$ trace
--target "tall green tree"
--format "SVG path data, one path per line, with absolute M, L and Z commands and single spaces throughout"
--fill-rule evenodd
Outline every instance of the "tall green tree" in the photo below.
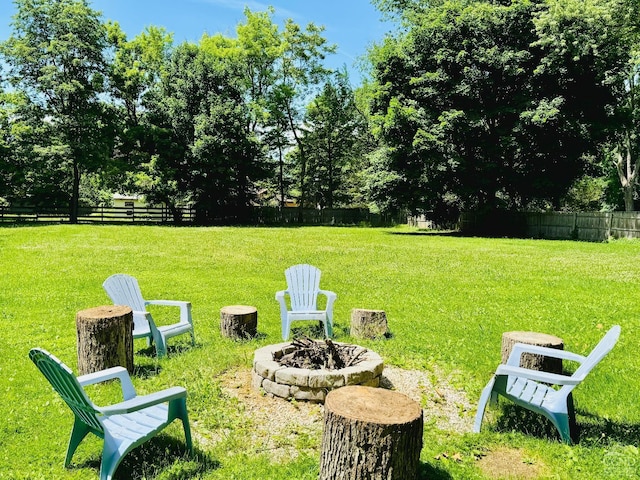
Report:
M 358 137 L 366 127 L 364 119 L 356 107 L 355 96 L 348 79 L 346 72 L 340 72 L 327 82 L 322 90 L 307 107 L 305 122 L 306 129 L 303 139 L 308 151 L 307 184 L 309 197 L 314 199 L 316 205 L 322 208 L 333 208 L 337 205 L 345 206 L 352 203 L 353 184 L 358 182 L 359 178 L 356 173 L 361 165 L 364 153 L 361 149 Z
M 227 65 L 196 45 L 185 43 L 173 50 L 166 70 L 158 87 L 146 98 L 144 103 L 149 115 L 148 119 L 154 130 L 155 147 L 145 173 L 139 180 L 138 185 L 150 200 L 176 206 L 184 201 L 194 204 L 198 223 L 244 220 L 253 197 L 252 186 L 255 180 L 262 178 L 264 171 L 260 162 L 255 137 L 247 133 L 246 126 L 249 114 L 234 75 Z
M 117 120 L 117 130 L 111 167 L 103 178 L 103 184 L 116 191 L 138 193 L 136 184 L 137 172 L 150 162 L 150 155 L 157 147 L 153 144 L 156 140 L 148 120 L 144 106 L 144 98 L 158 86 L 162 75 L 168 64 L 173 42 L 172 34 L 167 33 L 163 28 L 150 26 L 129 41 L 117 22 L 108 22 L 107 29 L 111 52 L 108 71 L 108 82 L 111 104 Z
M 276 70 L 277 78 L 270 100 L 269 108 L 274 117 L 281 115 L 288 128 L 288 134 L 292 138 L 297 149 L 297 154 L 299 169 L 299 221 L 302 221 L 302 210 L 307 204 L 307 175 L 308 153 L 303 140 L 305 101 L 325 79 L 330 72 L 322 63 L 326 54 L 334 52 L 336 47 L 327 44 L 326 39 L 321 35 L 325 28 L 309 23 L 304 30 L 291 19 L 287 19 L 282 34 L 282 48 L 281 57 Z
M 106 32 L 98 13 L 90 8 L 87 0 L 15 0 L 16 13 L 13 19 L 13 32 L 10 37 L 0 48 L 4 61 L 9 67 L 8 79 L 14 88 L 25 93 L 32 101 L 40 106 L 52 133 L 47 142 L 39 146 L 42 157 L 66 171 L 68 179 L 61 184 L 69 198 L 71 223 L 77 221 L 81 176 L 100 168 L 108 158 L 110 147 L 110 123 L 100 96 L 104 91 Z
M 285 197 L 286 155 L 291 145 L 296 146 L 300 169 L 296 184 L 301 208 L 306 204 L 307 152 L 302 140 L 304 127 L 305 106 L 309 99 L 322 84 L 330 71 L 323 66 L 325 55 L 335 50 L 322 35 L 324 28 L 311 23 L 303 28 L 291 19 L 287 19 L 282 30 L 273 20 L 274 10 L 270 8 L 263 12 L 252 12 L 248 7 L 245 11 L 245 21 L 237 26 L 237 39 L 231 39 L 218 35 L 203 38 L 202 43 L 204 49 L 220 58 L 230 60 L 242 80 L 244 96 L 251 113 L 247 126 L 269 151 L 269 157 L 277 158 L 277 182 L 281 202 Z
M 388 39 L 385 44 L 372 52 L 378 89 L 374 102 L 375 128 L 384 145 L 375 156 L 372 191 L 378 198 L 393 197 L 397 205 L 417 211 L 447 210 L 452 206 L 459 208 L 521 208 L 533 204 L 556 205 L 575 179 L 583 175 L 583 156 L 595 148 L 608 118 L 607 106 L 612 104 L 612 91 L 605 86 L 606 74 L 587 56 L 553 64 L 557 70 L 545 68 L 549 53 L 539 40 L 534 21 L 547 7 L 544 1 L 516 0 L 512 2 L 466 1 L 454 0 L 446 3 L 408 2 L 425 8 L 411 8 L 411 15 L 406 15 L 407 34 Z

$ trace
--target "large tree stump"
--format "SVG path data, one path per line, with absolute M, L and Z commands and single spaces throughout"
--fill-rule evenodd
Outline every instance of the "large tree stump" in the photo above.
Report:
M 79 311 L 76 315 L 78 369 L 79 376 L 117 366 L 124 366 L 129 372 L 133 372 L 133 316 L 131 308 L 127 306 L 102 306 Z
M 418 476 L 419 459 L 422 446 L 423 422 L 422 410 L 419 404 L 401 393 L 379 388 L 360 386 L 347 386 L 330 391 L 325 400 L 324 426 L 319 480 L 415 480 Z
M 540 346 L 563 350 L 564 344 L 562 339 L 555 336 L 542 333 L 519 331 L 513 331 L 509 332 L 504 332 L 502 338 L 502 363 L 506 364 L 508 358 L 515 343 L 523 343 L 531 345 Z M 528 369 L 560 374 L 562 373 L 562 359 L 555 358 L 529 353 L 525 353 L 521 357 L 519 366 Z
M 220 321 L 221 334 L 226 337 L 237 339 L 248 339 L 256 336 L 257 332 L 257 309 L 254 307 L 241 305 L 225 306 L 220 311 L 221 316 Z
M 385 336 L 388 332 L 388 327 L 386 313 L 382 310 L 356 309 L 352 309 L 351 316 L 350 333 L 353 337 L 360 338 L 367 338 L 372 339 Z

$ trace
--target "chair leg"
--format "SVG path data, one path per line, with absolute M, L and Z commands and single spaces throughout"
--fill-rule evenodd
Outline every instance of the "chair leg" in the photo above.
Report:
M 324 327 L 327 338 L 332 338 L 333 334 L 331 321 L 327 318 L 326 318 L 324 322 Z
M 567 410 L 567 414 L 560 413 L 556 413 L 550 418 L 558 430 L 562 441 L 567 444 L 577 443 L 579 439 L 577 425 L 575 418 L 575 412 L 572 394 L 570 393 L 566 400 Z
M 190 427 L 186 403 L 186 398 L 178 398 L 169 402 L 169 409 L 168 416 L 169 420 L 178 419 L 182 421 L 187 449 L 189 454 L 193 454 L 193 447 Z
M 108 436 L 105 431 L 105 435 L 100 471 L 100 480 L 111 480 L 117 468 L 121 461 L 130 449 L 131 444 L 127 446 L 130 448 L 123 448 L 122 451 L 119 451 L 121 447 L 128 447 L 125 445 L 119 445 L 113 438 Z
M 64 466 L 68 467 L 71 461 L 72 457 L 76 450 L 78 446 L 90 431 L 89 427 L 77 417 L 75 417 L 74 423 L 71 435 L 69 441 L 68 447 L 65 459 Z
M 291 322 L 287 319 L 283 319 L 282 322 L 282 337 L 284 341 L 287 341 L 289 337 L 290 330 L 290 326 Z
M 491 378 L 491 379 L 482 391 L 479 402 L 476 416 L 473 429 L 474 432 L 479 433 L 481 429 L 481 426 L 484 415 L 485 409 L 490 397 L 493 397 L 493 388 L 495 380 L 495 376 Z
M 160 333 L 155 340 L 156 346 L 156 352 L 158 359 L 167 355 L 166 340 Z

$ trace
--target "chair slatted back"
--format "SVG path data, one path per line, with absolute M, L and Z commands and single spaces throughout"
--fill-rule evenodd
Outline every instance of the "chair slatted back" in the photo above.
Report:
M 619 325 L 615 325 L 605 335 L 587 357 L 583 363 L 576 370 L 572 376 L 577 378 L 584 379 L 589 372 L 611 351 L 619 339 L 621 328 Z
M 285 270 L 285 274 L 292 310 L 315 310 L 316 308 L 321 272 L 318 268 L 307 264 L 299 264 L 291 267 Z
M 141 293 L 137 279 L 129 275 L 123 274 L 114 274 L 107 278 L 103 283 L 103 287 L 115 305 L 125 305 L 130 307 L 134 312 L 144 312 L 146 308 L 145 302 Z M 142 315 L 137 315 L 134 313 L 133 317 L 134 323 L 134 331 L 141 329 L 148 330 L 149 326 L 146 318 Z
M 145 311 L 145 304 L 136 278 L 125 274 L 114 274 L 107 278 L 103 283 L 103 287 L 114 303 L 118 305 L 128 305 L 132 310 L 141 311 Z
M 102 426 L 97 418 L 98 413 L 92 403 L 88 398 L 72 372 L 69 368 L 56 357 L 45 350 L 36 348 L 29 351 L 29 357 L 47 379 L 54 389 L 61 397 L 78 418 L 94 429 L 100 432 L 104 431 Z

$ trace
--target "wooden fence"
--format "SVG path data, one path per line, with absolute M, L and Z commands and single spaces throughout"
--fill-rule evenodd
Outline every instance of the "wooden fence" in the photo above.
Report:
M 78 212 L 78 223 L 146 223 L 151 224 L 174 223 L 174 217 L 167 207 L 88 207 L 82 206 Z M 62 223 L 68 223 L 70 217 L 68 208 L 54 208 L 31 206 L 21 206 L 17 207 L 0 207 L 0 223 L 29 222 Z M 192 223 L 194 219 L 194 210 L 187 208 L 180 208 L 180 212 L 184 223 Z
M 539 213 L 535 212 L 493 212 L 489 214 L 481 214 L 470 212 L 465 212 L 460 216 L 459 229 L 461 233 L 534 238 L 563 239 L 571 239 L 587 241 L 605 241 L 611 238 L 640 238 L 640 212 L 576 212 L 572 213 L 554 212 Z
M 360 225 L 380 226 L 406 223 L 406 215 L 391 216 L 371 213 L 368 209 L 349 208 L 339 209 L 303 209 L 301 218 L 299 208 L 252 207 L 242 219 L 232 214 L 219 216 L 213 223 L 224 224 L 274 225 Z M 78 216 L 78 223 L 145 224 L 172 224 L 176 223 L 170 210 L 165 207 L 81 207 Z M 0 223 L 17 223 L 22 222 L 37 223 L 69 223 L 69 211 L 65 208 L 51 208 L 28 206 L 19 207 L 0 207 Z M 196 223 L 196 211 L 189 208 L 180 208 L 181 224 L 192 225 Z

